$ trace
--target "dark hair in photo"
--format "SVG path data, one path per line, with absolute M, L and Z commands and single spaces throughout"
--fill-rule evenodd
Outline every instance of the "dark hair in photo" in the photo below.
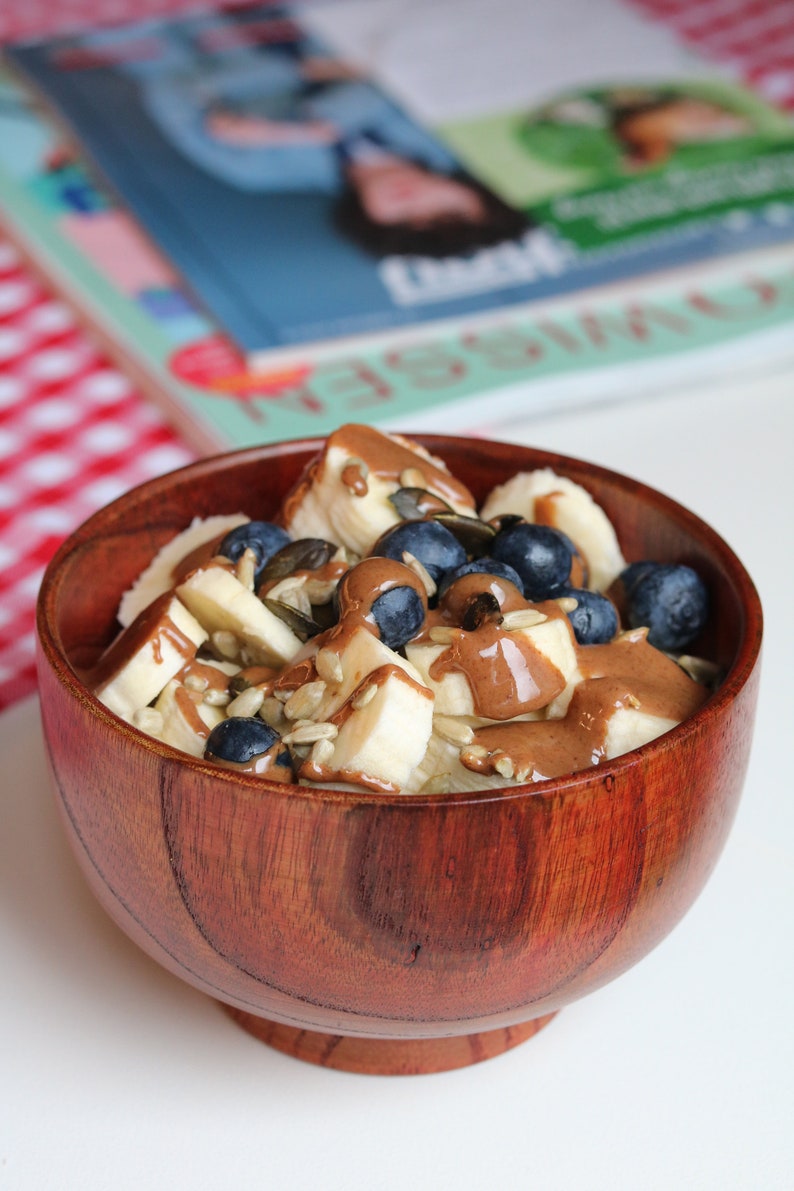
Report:
M 334 224 L 341 233 L 375 256 L 413 255 L 439 258 L 458 255 L 520 237 L 535 224 L 528 217 L 502 200 L 490 190 L 468 175 L 461 173 L 447 175 L 465 185 L 480 196 L 485 213 L 484 218 L 474 221 L 454 216 L 443 217 L 424 224 L 403 223 L 383 224 L 373 221 L 365 211 L 354 188 L 348 182 L 344 192 L 335 205 L 333 215 Z

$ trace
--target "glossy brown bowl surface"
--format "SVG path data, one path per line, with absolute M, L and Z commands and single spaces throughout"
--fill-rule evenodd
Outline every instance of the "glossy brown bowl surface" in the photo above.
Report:
M 718 859 L 736 811 L 748 759 L 757 694 L 762 618 L 756 590 L 739 561 L 718 535 L 687 510 L 635 481 L 580 461 L 502 443 L 418 435 L 472 490 L 478 499 L 518 470 L 548 466 L 585 486 L 612 518 L 627 558 L 685 562 L 699 570 L 710 590 L 714 613 L 697 651 L 721 664 L 726 679 L 698 713 L 659 739 L 623 757 L 566 777 L 498 791 L 427 796 L 323 791 L 232 774 L 146 737 L 102 707 L 79 679 L 115 634 L 118 599 L 163 543 L 197 516 L 241 512 L 268 519 L 321 442 L 312 440 L 256 448 L 200 462 L 135 489 L 92 517 L 61 547 L 44 576 L 38 611 L 40 692 L 45 735 L 57 797 L 73 848 L 98 899 L 124 930 L 164 966 L 223 1003 L 252 1033 L 311 1061 L 357 1070 L 401 1072 L 439 1070 L 486 1058 L 532 1035 L 558 1008 L 615 978 L 661 941 L 694 901 Z

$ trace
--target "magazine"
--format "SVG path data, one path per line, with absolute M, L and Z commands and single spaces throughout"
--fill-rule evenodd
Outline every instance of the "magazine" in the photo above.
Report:
M 598 55 L 600 78 L 589 79 L 553 39 L 582 6 L 562 0 L 552 8 L 499 0 L 487 10 L 469 0 L 453 7 L 440 0 L 402 16 L 396 0 L 349 1 L 288 9 L 266 5 L 153 20 L 13 47 L 8 56 L 54 105 L 148 236 L 178 273 L 193 309 L 221 326 L 254 370 L 298 367 L 348 353 L 450 335 L 464 320 L 485 328 L 511 311 L 522 315 L 544 303 L 670 270 L 791 242 L 794 205 L 794 132 L 784 117 L 729 80 L 717 79 L 614 0 L 599 5 L 599 27 L 616 36 L 620 55 Z M 531 49 L 543 69 L 500 71 L 497 49 Z M 451 64 L 418 46 L 438 45 L 432 34 L 454 29 Z M 383 29 L 399 32 L 398 50 L 383 54 Z M 468 104 L 454 97 L 455 83 L 470 96 Z M 637 51 L 625 59 L 627 37 Z
M 530 313 L 507 310 L 486 325 L 481 319 L 466 321 L 430 341 L 410 337 L 386 347 L 360 345 L 321 363 L 307 355 L 292 369 L 251 369 L 231 342 L 193 301 L 171 264 L 155 250 L 127 211 L 100 184 L 45 111 L 13 77 L 0 71 L 0 216 L 3 227 L 42 273 L 66 296 L 112 355 L 201 452 L 250 445 L 266 440 L 327 433 L 344 420 L 364 420 L 400 429 L 496 431 L 513 416 L 591 402 L 642 398 L 684 383 L 707 382 L 745 370 L 754 376 L 794 362 L 794 245 L 701 266 L 696 273 L 634 282 L 605 292 L 537 304 Z

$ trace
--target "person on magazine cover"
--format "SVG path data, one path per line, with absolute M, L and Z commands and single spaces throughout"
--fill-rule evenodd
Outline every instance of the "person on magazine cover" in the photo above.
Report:
M 539 160 L 588 173 L 587 184 L 674 164 L 683 166 L 714 162 L 722 158 L 722 145 L 732 159 L 737 146 L 750 145 L 750 139 L 759 131 L 747 114 L 694 89 L 648 86 L 623 86 L 565 95 L 535 111 L 520 127 L 519 138 Z
M 371 84 L 355 75 L 345 64 L 318 51 L 307 38 L 255 49 L 245 48 L 228 55 L 209 55 L 193 45 L 188 59 L 184 40 L 168 69 L 131 63 L 145 111 L 164 137 L 189 160 L 228 185 L 244 191 L 266 193 L 312 192 L 325 194 L 333 201 L 335 222 L 341 231 L 375 254 L 453 255 L 519 237 L 529 228 L 528 219 L 467 174 L 444 145 Z
M 749 134 L 752 130 L 750 121 L 745 117 L 698 96 L 666 91 L 655 94 L 650 91 L 625 98 L 618 94 L 611 103 L 611 128 L 622 149 L 626 163 L 631 168 L 643 168 L 664 163 L 679 149 L 689 146 L 699 147 Z

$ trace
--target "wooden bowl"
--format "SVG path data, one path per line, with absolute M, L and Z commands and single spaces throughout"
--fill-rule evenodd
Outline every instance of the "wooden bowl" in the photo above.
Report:
M 573 459 L 502 443 L 419 435 L 479 498 L 517 470 L 548 466 L 586 486 L 613 519 L 627 558 L 687 562 L 702 574 L 712 593 L 712 622 L 696 649 L 725 667 L 726 680 L 696 715 L 652 743 L 613 761 L 558 779 L 486 793 L 398 796 L 286 786 L 230 773 L 146 737 L 104 708 L 78 677 L 114 636 L 119 597 L 162 544 L 196 515 L 244 511 L 259 519 L 273 516 L 283 494 L 321 444 L 317 439 L 260 447 L 200 462 L 138 487 L 93 516 L 58 550 L 43 580 L 38 609 L 40 702 L 54 786 L 69 838 L 89 883 L 103 906 L 132 939 L 168 969 L 218 1000 L 252 1033 L 290 1054 L 328 1066 L 383 1074 L 451 1069 L 497 1054 L 534 1034 L 562 1006 L 621 974 L 661 941 L 692 904 L 717 861 L 736 811 L 749 753 L 758 685 L 762 616 L 758 596 L 742 565 L 719 536 L 690 512 L 636 481 Z

